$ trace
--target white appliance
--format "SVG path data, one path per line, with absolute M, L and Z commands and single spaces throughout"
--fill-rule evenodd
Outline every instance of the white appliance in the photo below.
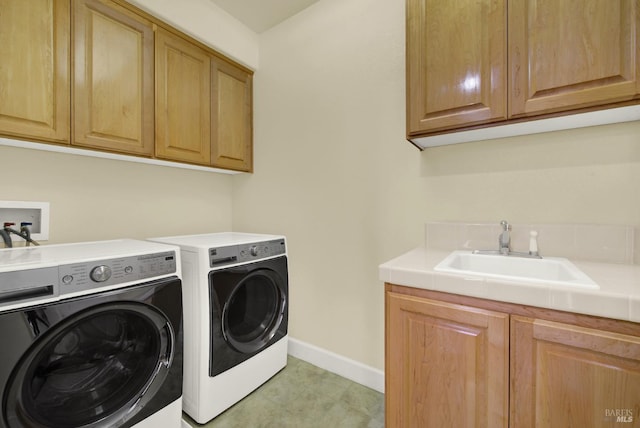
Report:
M 117 240 L 98 242 L 0 249 L 0 342 L 4 345 L 0 357 L 0 402 L 2 406 L 1 428 L 47 428 L 96 427 L 181 428 L 182 364 L 182 291 L 180 253 L 177 247 L 143 241 Z
M 185 334 L 183 410 L 199 423 L 207 422 L 246 396 L 286 366 L 288 338 L 288 275 L 286 241 L 283 236 L 236 233 L 229 232 L 198 235 L 153 238 L 154 241 L 180 246 L 184 287 Z

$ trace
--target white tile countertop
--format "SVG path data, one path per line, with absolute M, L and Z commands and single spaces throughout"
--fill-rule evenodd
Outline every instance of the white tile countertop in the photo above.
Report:
M 497 248 L 497 238 L 502 229 L 498 223 L 468 223 L 434 222 L 425 224 L 425 245 L 380 265 L 379 272 L 382 281 L 400 285 L 492 300 L 636 322 L 640 323 L 640 252 L 635 250 L 635 243 L 640 241 L 639 231 L 630 226 L 611 225 L 557 224 L 512 224 L 511 243 L 514 251 L 527 251 L 528 239 L 531 231 L 538 231 L 538 243 L 543 257 L 562 257 L 567 259 L 599 285 L 597 289 L 591 289 L 519 280 L 499 279 L 475 275 L 438 272 L 433 269 L 453 251 L 489 250 Z
M 584 289 L 566 286 L 540 284 L 524 280 L 508 281 L 473 275 L 443 273 L 434 271 L 434 267 L 450 254 L 450 250 L 428 248 L 424 246 L 410 251 L 379 266 L 379 277 L 382 281 L 394 284 L 498 301 L 507 302 L 629 321 L 640 322 L 640 265 L 632 264 L 597 262 L 572 259 L 571 262 L 598 284 L 599 289 Z

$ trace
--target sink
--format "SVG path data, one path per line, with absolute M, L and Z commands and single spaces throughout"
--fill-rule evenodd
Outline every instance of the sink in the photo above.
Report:
M 569 286 L 594 289 L 599 289 L 598 285 L 566 258 L 545 257 L 541 259 L 499 255 L 475 254 L 469 251 L 454 251 L 436 266 L 434 270 L 439 272 L 466 275 L 471 275 L 515 281 L 523 281 L 544 284 Z

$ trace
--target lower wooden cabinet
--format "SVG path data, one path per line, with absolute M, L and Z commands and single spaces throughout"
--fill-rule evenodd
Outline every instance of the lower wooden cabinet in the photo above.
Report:
M 511 427 L 523 428 L 534 427 L 577 427 L 640 426 L 640 337 L 614 333 L 544 320 L 513 316 L 511 322 Z
M 505 314 L 393 293 L 388 293 L 386 298 L 387 310 L 386 423 L 386 427 L 414 427 L 418 428 L 467 427 L 490 428 L 507 427 L 508 419 L 508 328 L 509 316 Z
M 515 428 L 618 427 L 640 427 L 640 324 L 550 310 L 386 284 L 385 309 L 386 427 L 511 427 Z

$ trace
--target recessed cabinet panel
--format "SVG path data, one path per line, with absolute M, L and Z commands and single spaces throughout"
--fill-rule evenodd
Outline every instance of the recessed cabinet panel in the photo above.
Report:
M 156 156 L 164 159 L 209 165 L 211 161 L 211 122 L 210 111 L 211 95 L 210 56 L 202 49 L 166 31 L 159 29 L 156 36 Z
M 558 1 L 529 0 L 509 2 L 509 58 L 511 94 L 510 117 L 547 113 L 629 100 L 639 93 L 640 65 L 637 46 L 639 39 L 638 26 L 640 22 L 639 2 L 635 0 L 602 0 Z
M 386 427 L 413 427 L 430 428 L 475 426 L 491 428 L 508 427 L 508 315 L 499 313 L 394 293 L 386 292 L 387 331 L 386 336 Z
M 217 167 L 234 169 L 244 171 L 251 171 L 252 167 L 252 75 L 219 59 L 215 58 L 212 63 L 212 165 Z
M 594 427 L 637 426 L 640 406 L 640 338 L 632 336 L 525 317 L 513 316 L 511 323 L 511 427 L 518 428 L 545 426 L 562 427 Z
M 58 142 L 69 142 L 69 109 L 70 102 L 69 77 L 69 50 L 70 36 L 69 0 L 0 0 L 0 129 L 6 134 Z
M 407 0 L 407 127 L 409 135 L 454 128 L 506 119 L 506 5 L 504 0 L 482 0 L 471 2 L 453 2 L 437 0 Z
M 74 48 L 74 136 L 72 144 L 81 146 L 115 150 L 122 152 L 152 156 L 153 151 L 154 132 L 153 121 L 154 104 L 153 65 L 154 34 L 150 23 L 129 14 L 112 4 L 108 7 L 96 0 L 83 0 L 74 2 L 74 23 L 75 27 Z

